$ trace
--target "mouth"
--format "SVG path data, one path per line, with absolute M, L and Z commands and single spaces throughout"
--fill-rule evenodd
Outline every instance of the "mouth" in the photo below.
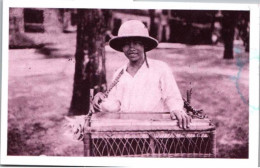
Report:
M 137 55 L 137 53 L 135 52 L 129 52 L 128 55 Z
M 132 51 L 127 53 L 131 54 L 137 54 L 137 52 L 136 52 L 135 52 Z
M 129 54 L 128 57 L 132 59 L 133 59 L 137 58 L 137 54 Z
M 128 55 L 131 55 L 129 56 L 134 55 L 138 55 L 134 53 L 132 53 Z

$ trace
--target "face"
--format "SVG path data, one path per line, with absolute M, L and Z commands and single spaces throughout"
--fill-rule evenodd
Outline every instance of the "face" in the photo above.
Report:
M 129 60 L 131 62 L 136 62 L 144 60 L 144 46 L 141 41 L 135 40 L 131 40 L 127 41 L 123 47 L 123 51 L 126 56 Z

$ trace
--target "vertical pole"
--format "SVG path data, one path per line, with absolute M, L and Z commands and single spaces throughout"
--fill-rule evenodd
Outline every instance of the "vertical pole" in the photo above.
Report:
M 92 156 L 92 152 L 91 147 L 92 146 L 91 143 L 91 133 L 84 133 L 84 137 L 83 141 L 84 145 L 84 156 Z
M 84 156 L 92 156 L 92 147 L 91 132 L 90 133 L 89 129 L 91 125 L 91 120 L 90 122 L 93 111 L 94 113 L 93 109 L 93 105 L 92 102 L 94 94 L 94 89 L 90 89 L 90 99 L 89 112 L 85 119 L 84 132 L 84 137 L 83 141 L 84 145 Z
M 149 141 L 150 145 L 149 143 L 150 151 L 151 156 L 154 156 L 155 152 L 155 144 L 154 139 L 149 133 L 149 139 L 150 143 Z
M 211 141 L 211 153 L 213 156 L 214 159 L 216 156 L 216 140 L 215 129 L 213 130 L 212 131 L 209 136 Z

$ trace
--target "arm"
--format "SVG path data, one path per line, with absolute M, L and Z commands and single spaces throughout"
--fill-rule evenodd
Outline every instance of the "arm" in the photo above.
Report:
M 95 97 L 93 103 L 94 101 L 94 108 L 98 110 L 99 111 L 118 111 L 118 110 L 120 107 L 120 102 L 121 101 L 117 100 L 118 95 L 117 97 L 116 93 L 116 86 L 119 81 L 119 79 L 123 73 L 123 71 L 122 69 L 119 73 L 118 70 L 113 76 L 113 83 L 109 86 L 108 90 L 104 93 L 98 92 Z M 101 104 L 102 102 L 102 106 Z
M 184 103 L 180 92 L 175 79 L 170 68 L 166 65 L 165 65 L 163 69 L 163 73 L 162 73 L 160 82 L 162 91 L 162 97 L 166 106 L 167 106 L 171 114 L 172 118 L 177 118 L 179 123 L 179 126 L 185 128 L 183 129 L 188 128 L 191 121 L 191 119 L 186 113 L 183 109 Z

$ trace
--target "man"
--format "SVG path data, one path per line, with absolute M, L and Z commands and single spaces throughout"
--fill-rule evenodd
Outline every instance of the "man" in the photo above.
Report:
M 166 63 L 157 60 L 147 59 L 146 52 L 156 48 L 158 44 L 157 40 L 149 36 L 148 30 L 142 22 L 135 20 L 130 20 L 121 25 L 117 36 L 109 41 L 109 45 L 114 49 L 120 52 L 123 52 L 130 62 L 118 69 L 114 76 L 114 81 L 111 88 L 104 94 L 99 92 L 94 99 L 94 108 L 100 111 L 117 112 L 119 111 L 124 112 L 161 112 L 170 111 L 172 118 L 178 118 L 179 126 L 185 129 L 189 127 L 191 119 L 183 110 L 183 101 L 179 90 L 171 70 Z

